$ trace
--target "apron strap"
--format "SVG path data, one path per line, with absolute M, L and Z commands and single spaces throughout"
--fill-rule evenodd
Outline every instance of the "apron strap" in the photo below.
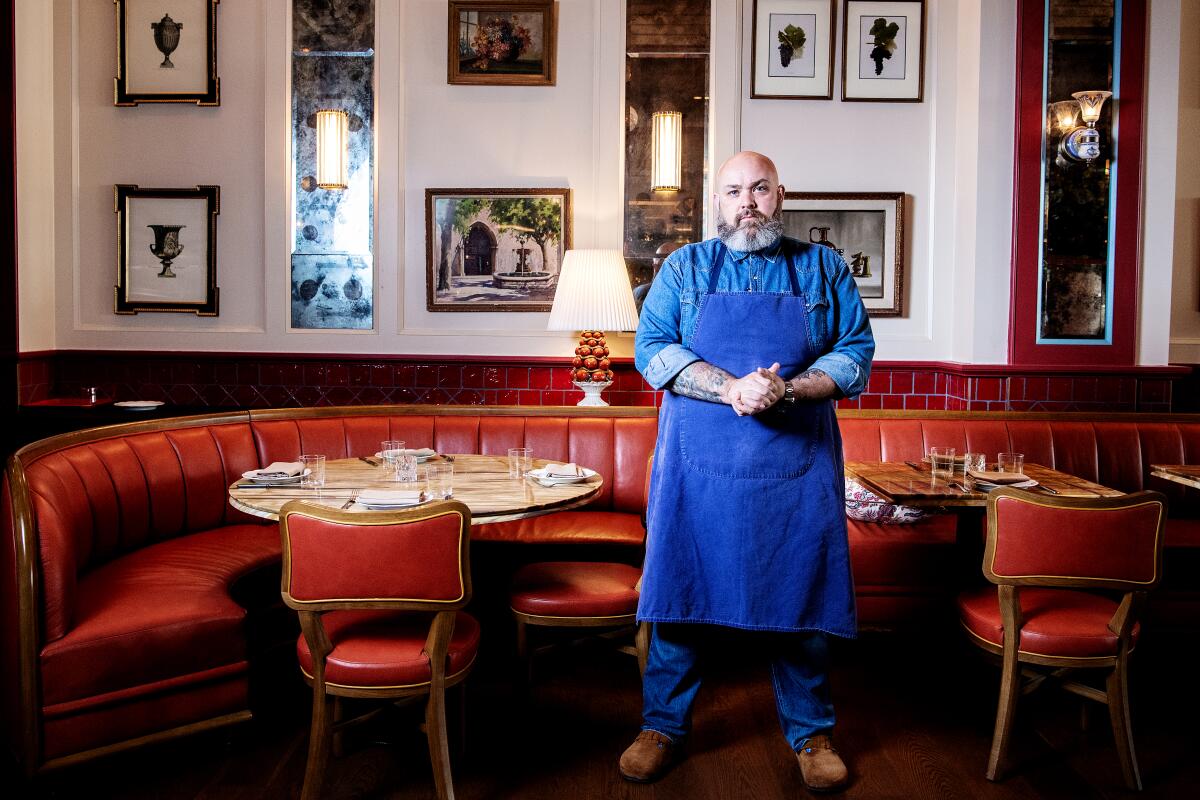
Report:
M 717 240 L 717 255 L 716 262 L 710 270 L 708 289 L 708 294 L 714 294 L 717 290 L 718 280 L 724 264 L 727 248 L 724 243 Z M 799 297 L 803 296 L 800 290 L 795 272 L 789 258 L 784 255 L 782 265 L 787 273 L 792 295 Z M 778 254 L 783 257 L 781 245 Z

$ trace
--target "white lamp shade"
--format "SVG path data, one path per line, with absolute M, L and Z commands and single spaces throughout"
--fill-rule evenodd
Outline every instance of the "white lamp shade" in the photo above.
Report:
M 570 250 L 565 253 L 547 326 L 547 330 L 566 331 L 592 330 L 613 331 L 628 331 L 637 329 L 638 316 L 624 258 L 619 250 Z
M 348 185 L 347 169 L 349 126 L 349 116 L 347 112 L 338 110 L 318 110 L 316 114 L 317 154 L 317 184 L 319 188 L 345 190 Z
M 1094 126 L 1099 119 L 1102 107 L 1106 99 L 1112 96 L 1112 92 L 1104 91 L 1085 91 L 1073 93 L 1072 97 L 1076 99 L 1080 106 L 1082 119 L 1088 126 Z
M 657 112 L 652 115 L 652 164 L 651 185 L 652 191 L 677 191 L 681 188 L 682 128 L 682 114 L 678 112 Z

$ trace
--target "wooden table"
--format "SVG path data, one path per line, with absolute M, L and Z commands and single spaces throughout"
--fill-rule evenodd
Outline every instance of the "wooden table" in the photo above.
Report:
M 930 508 L 957 507 L 961 508 L 986 507 L 988 492 L 965 490 L 961 472 L 952 480 L 934 479 L 928 464 L 920 462 L 845 462 L 845 475 L 856 480 L 869 490 L 891 502 L 908 506 Z M 1025 463 L 1024 473 L 1044 486 L 1057 491 L 1057 496 L 1043 490 L 1047 496 L 1078 497 L 1106 497 L 1121 496 L 1122 492 L 1037 464 Z M 1040 486 L 1030 490 L 1037 492 Z
M 586 503 L 600 491 L 604 481 L 599 474 L 579 483 L 544 486 L 531 479 L 509 478 L 507 456 L 454 455 L 436 457 L 427 463 L 445 463 L 452 460 L 454 468 L 454 499 L 465 503 L 471 510 L 473 524 L 494 523 L 537 516 L 575 507 Z M 300 499 L 328 507 L 367 510 L 352 502 L 361 490 L 395 488 L 396 484 L 383 479 L 384 469 L 377 459 L 352 458 L 329 461 L 326 465 L 326 485 L 320 489 L 305 488 L 298 485 L 257 488 L 240 488 L 235 484 L 229 488 L 229 501 L 232 506 L 254 516 L 277 521 L 280 508 L 289 501 Z M 533 467 L 541 467 L 554 462 L 537 458 Z
M 1151 475 L 1160 478 L 1194 488 L 1200 488 L 1200 465 L 1167 465 L 1151 464 Z

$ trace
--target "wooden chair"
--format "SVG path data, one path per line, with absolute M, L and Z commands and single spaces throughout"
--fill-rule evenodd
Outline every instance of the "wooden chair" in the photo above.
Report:
M 640 595 L 641 569 L 623 563 L 560 561 L 534 563 L 523 566 L 513 576 L 510 594 L 510 605 L 516 624 L 517 652 L 525 682 L 531 682 L 534 651 L 529 646 L 529 627 L 612 629 L 599 635 L 607 637 L 623 637 L 632 625 L 634 632 L 633 645 L 623 644 L 617 649 L 637 657 L 639 673 L 644 673 L 649 643 L 649 624 L 637 622 L 637 609 Z M 648 501 L 653 459 L 653 452 L 648 458 L 643 499 L 643 530 L 646 524 L 645 509 Z
M 959 618 L 973 644 L 1002 658 L 1000 695 L 987 774 L 988 780 L 998 780 L 1002 774 L 1018 696 L 1033 690 L 1050 677 L 1077 695 L 1107 704 L 1119 759 L 1128 788 L 1142 789 L 1130 728 L 1127 676 L 1128 659 L 1140 636 L 1138 614 L 1146 594 L 1161 580 L 1162 544 L 1167 499 L 1159 492 L 1146 491 L 1105 499 L 1063 498 L 1014 489 L 998 489 L 988 497 L 988 528 L 982 573 L 996 587 L 964 592 L 958 599 Z M 1066 679 L 1073 670 L 1083 668 L 1108 670 L 1105 691 Z M 1022 664 L 1031 665 L 1026 674 L 1032 679 L 1022 688 L 1019 671 Z
M 469 558 L 470 511 L 463 503 L 447 501 L 396 512 L 356 513 L 293 501 L 279 512 L 283 555 L 282 596 L 285 603 L 298 612 L 302 630 L 296 649 L 303 677 L 314 689 L 308 760 L 302 794 L 303 800 L 319 797 L 333 733 L 354 721 L 341 723 L 335 697 L 390 699 L 426 696 L 425 724 L 437 795 L 442 800 L 454 797 L 445 722 L 445 689 L 463 682 L 475 661 L 479 640 L 479 625 L 462 610 L 471 597 Z

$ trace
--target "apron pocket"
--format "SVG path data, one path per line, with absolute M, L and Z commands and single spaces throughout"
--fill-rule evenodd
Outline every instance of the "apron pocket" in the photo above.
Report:
M 759 415 L 738 417 L 729 406 L 679 396 L 679 443 L 683 461 L 689 467 L 709 476 L 743 479 L 784 479 L 801 477 L 812 467 L 816 451 L 825 435 L 821 421 L 827 416 L 828 404 L 817 404 L 808 408 L 792 408 L 782 412 L 772 410 Z

